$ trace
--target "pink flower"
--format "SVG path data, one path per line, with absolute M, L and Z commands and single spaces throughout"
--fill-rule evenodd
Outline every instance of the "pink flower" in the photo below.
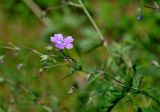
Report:
M 54 44 L 57 48 L 62 49 L 66 48 L 69 49 L 73 48 L 73 44 L 71 43 L 75 40 L 71 37 L 73 36 L 67 36 L 65 39 L 62 34 L 53 34 L 55 35 L 51 37 L 50 40 L 50 41 L 54 43 Z

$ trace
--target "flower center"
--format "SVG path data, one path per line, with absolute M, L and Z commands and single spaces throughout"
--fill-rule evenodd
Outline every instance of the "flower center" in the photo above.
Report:
M 63 45 L 64 44 L 64 40 L 60 40 L 59 43 L 59 44 Z

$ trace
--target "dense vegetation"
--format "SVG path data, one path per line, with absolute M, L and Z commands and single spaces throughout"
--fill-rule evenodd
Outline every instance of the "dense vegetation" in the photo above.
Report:
M 160 112 L 160 88 L 159 84 L 160 76 L 160 43 L 160 1 L 158 0 L 0 0 L 0 112 L 112 112 Z M 55 46 L 56 42 L 51 42 L 50 37 L 60 33 L 65 37 L 72 36 L 74 40 L 72 49 L 59 49 L 60 47 Z

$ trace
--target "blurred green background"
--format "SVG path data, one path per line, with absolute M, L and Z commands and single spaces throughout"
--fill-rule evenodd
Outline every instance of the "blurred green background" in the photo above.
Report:
M 74 37 L 74 48 L 65 52 L 75 59 L 80 60 L 86 65 L 88 69 L 93 70 L 94 67 L 101 66 L 102 63 L 106 64 L 109 57 L 105 48 L 101 46 L 99 46 L 100 42 L 94 28 L 81 8 L 75 7 L 67 4 L 67 1 L 61 0 L 34 0 L 34 1 L 42 11 L 38 17 L 33 11 L 35 7 L 29 7 L 24 0 L 0 0 L 0 42 L 1 46 L 17 46 L 21 49 L 17 51 L 9 49 L 0 48 L 0 56 L 3 57 L 3 62 L 0 66 L 0 112 L 100 112 L 104 110 L 99 107 L 106 102 L 98 97 L 92 99 L 90 96 L 106 88 L 107 85 L 101 83 L 101 81 L 95 81 L 83 88 L 85 84 L 87 75 L 81 72 L 77 72 L 73 75 L 63 80 L 62 79 L 68 72 L 71 69 L 65 65 L 50 68 L 49 70 L 43 70 L 44 66 L 41 61 L 41 57 L 38 55 L 28 50 L 22 50 L 28 48 L 32 48 L 47 55 L 46 47 L 50 44 L 50 36 L 56 33 L 61 33 L 66 36 L 71 35 Z M 84 0 L 84 4 L 96 22 L 108 43 L 111 50 L 121 52 L 128 55 L 133 64 L 135 64 L 137 69 L 136 78 L 143 77 L 143 88 L 148 89 L 159 100 L 160 93 L 159 89 L 160 71 L 159 67 L 160 55 L 160 12 L 155 10 L 155 9 L 143 7 L 143 3 L 149 6 L 153 6 L 152 2 L 148 0 L 141 1 L 137 0 Z M 158 106 L 154 105 L 154 101 L 143 96 L 139 96 L 133 97 L 128 94 L 128 97 L 123 99 L 113 110 L 113 112 L 141 112 L 141 108 L 145 112 L 158 112 L 160 111 Z M 67 92 L 75 86 L 82 89 L 72 93 Z M 114 68 L 111 62 L 107 70 L 111 73 Z M 142 18 L 139 22 L 137 19 L 138 14 L 141 14 Z M 78 3 L 78 0 L 70 0 L 75 3 Z M 160 5 L 160 0 L 156 2 Z M 53 54 L 57 51 L 53 51 L 51 53 Z M 141 11 L 137 10 L 141 7 Z M 25 0 L 28 1 L 33 1 L 31 0 Z

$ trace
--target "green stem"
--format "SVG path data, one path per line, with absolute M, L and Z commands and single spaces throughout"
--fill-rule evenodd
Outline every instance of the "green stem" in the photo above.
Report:
M 12 50 L 15 50 L 15 48 L 8 46 L 1 46 L 0 44 L 0 48 Z
M 115 81 L 119 84 L 121 85 L 119 86 L 125 87 L 136 91 L 140 91 L 139 90 L 138 88 L 128 87 L 129 86 L 120 81 L 109 75 L 105 73 L 102 74 L 104 74 L 110 78 Z
M 67 5 L 74 6 L 75 7 L 82 8 L 82 6 L 78 4 L 71 2 L 67 2 L 63 1 L 62 3 L 63 3 Z
M 49 69 L 53 67 L 57 67 L 69 64 L 67 63 L 59 63 L 61 64 L 57 64 L 44 67 L 44 68 Z
M 97 32 L 97 33 L 102 41 L 104 42 L 104 45 L 108 50 L 107 43 L 104 38 L 97 25 L 95 22 L 86 8 L 83 3 L 82 0 L 79 0 L 79 2 L 82 7 L 82 8 L 84 11 L 86 15 L 93 25 L 95 29 Z

